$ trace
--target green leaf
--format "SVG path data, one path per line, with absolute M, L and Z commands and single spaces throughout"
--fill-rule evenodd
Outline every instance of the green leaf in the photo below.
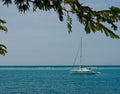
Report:
M 4 20 L 0 19 L 0 30 L 6 31 L 7 33 L 8 30 L 6 26 L 1 25 L 1 24 L 5 24 L 7 22 Z
M 0 25 L 1 23 L 4 24 L 7 22 L 5 20 L 0 19 Z
M 89 34 L 91 32 L 88 24 L 86 24 L 85 29 L 86 33 Z
M 7 47 L 5 45 L 1 44 L 0 45 L 0 54 L 4 56 L 7 52 Z
M 102 31 L 105 31 L 103 32 L 107 35 L 105 36 L 110 36 L 112 38 L 118 38 L 119 40 L 120 37 L 116 34 L 111 31 L 111 30 L 104 26 L 105 25 L 100 24 L 102 28 L 101 32 Z
M 67 26 L 69 34 L 71 31 L 72 33 L 72 25 L 71 24 L 67 22 Z

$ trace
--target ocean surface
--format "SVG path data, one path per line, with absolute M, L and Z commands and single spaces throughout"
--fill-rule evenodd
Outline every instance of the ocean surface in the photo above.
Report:
M 91 75 L 75 75 L 70 73 L 71 66 L 0 66 L 0 94 L 120 94 L 120 66 L 93 66 L 92 69 L 97 72 L 101 72 L 99 74 Z

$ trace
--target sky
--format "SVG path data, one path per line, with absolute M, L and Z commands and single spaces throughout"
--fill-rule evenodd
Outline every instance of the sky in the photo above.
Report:
M 45 12 L 38 10 L 35 12 L 32 11 L 32 9 L 28 11 L 24 14 L 23 12 L 22 14 L 17 10 L 16 6 L 12 5 L 8 7 L 4 6 L 0 3 L 0 9 L 1 13 L 0 15 L 0 19 L 3 19 L 7 21 L 6 25 L 9 31 L 6 33 L 0 31 L 0 43 L 5 44 L 7 47 L 8 53 L 4 56 L 0 56 L 0 65 L 73 65 L 73 64 L 77 50 L 79 46 L 81 37 L 82 37 L 83 41 L 83 45 L 82 64 L 85 65 L 120 65 L 120 39 L 111 39 L 110 37 L 106 37 L 104 33 L 99 32 L 95 33 L 87 34 L 84 31 L 84 27 L 78 22 L 77 18 L 73 17 L 73 32 L 69 34 L 67 31 L 66 22 L 65 18 L 63 22 L 60 22 L 57 14 L 52 11 L 46 12 Z M 79 0 L 86 5 L 87 5 L 91 7 L 96 10 L 105 9 L 107 9 L 112 6 L 116 6 L 119 7 L 120 0 Z M 118 29 L 116 32 L 119 36 L 120 34 L 120 25 L 118 22 Z M 76 64 L 79 64 L 79 58 L 76 62 Z

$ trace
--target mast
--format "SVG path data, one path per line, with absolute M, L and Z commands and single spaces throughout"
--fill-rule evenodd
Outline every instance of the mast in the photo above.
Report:
M 82 67 L 82 36 L 81 38 L 80 49 L 80 67 Z
M 79 64 L 80 68 L 82 67 L 82 38 L 81 36 L 80 42 L 77 53 L 76 54 L 73 64 L 73 67 L 75 65 L 78 55 L 80 60 L 79 62 L 80 66 Z

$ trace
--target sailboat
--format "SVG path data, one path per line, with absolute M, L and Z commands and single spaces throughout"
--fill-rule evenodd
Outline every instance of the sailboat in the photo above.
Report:
M 84 67 L 81 65 L 80 66 L 78 69 L 73 69 L 69 71 L 73 74 L 93 74 L 97 73 L 90 68 Z M 82 62 L 82 37 L 81 37 L 80 50 L 80 65 Z M 79 51 L 79 50 L 78 49 L 78 51 Z

